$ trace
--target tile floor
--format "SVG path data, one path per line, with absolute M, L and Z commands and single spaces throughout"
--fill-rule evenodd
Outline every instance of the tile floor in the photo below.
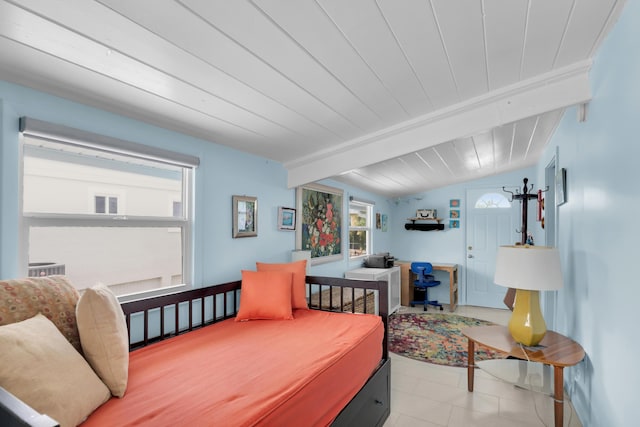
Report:
M 495 378 L 480 370 L 476 370 L 474 392 L 470 394 L 467 390 L 466 368 L 448 367 L 417 361 L 391 353 L 391 414 L 383 427 L 432 427 L 439 426 L 462 427 L 537 427 L 554 425 L 553 406 L 553 397 L 521 389 Z M 454 314 L 469 316 L 490 321 L 500 324 L 507 324 L 511 313 L 507 310 L 494 309 L 466 306 L 459 306 Z M 581 427 L 581 423 L 565 395 L 564 426 Z M 403 306 L 399 312 L 415 310 L 422 312 L 422 307 L 411 309 Z M 442 313 L 449 313 L 446 305 Z

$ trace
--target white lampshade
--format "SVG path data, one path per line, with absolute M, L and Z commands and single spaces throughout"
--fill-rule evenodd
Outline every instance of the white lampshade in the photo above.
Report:
M 494 281 L 498 285 L 516 289 L 533 290 L 557 290 L 563 287 L 563 280 L 558 249 L 553 247 L 541 246 L 517 245 L 515 246 L 502 246 L 498 248 Z

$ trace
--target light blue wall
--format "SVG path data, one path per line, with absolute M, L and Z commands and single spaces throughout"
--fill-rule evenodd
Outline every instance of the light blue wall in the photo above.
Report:
M 559 248 L 561 252 L 566 286 L 558 293 L 557 321 L 554 328 L 578 341 L 585 349 L 587 357 L 583 364 L 567 370 L 565 379 L 573 402 L 585 427 L 592 426 L 636 426 L 640 417 L 637 387 L 640 382 L 640 369 L 637 363 L 640 345 L 637 321 L 634 314 L 640 300 L 640 289 L 636 267 L 640 234 L 640 224 L 634 217 L 640 210 L 640 191 L 637 174 L 640 162 L 640 1 L 630 0 L 616 26 L 604 42 L 595 59 L 591 74 L 592 99 L 588 108 L 587 120 L 580 124 L 576 119 L 576 108 L 567 112 L 539 164 L 538 176 L 542 177 L 544 167 L 554 155 L 557 146 L 559 166 L 567 169 L 567 203 L 558 208 Z
M 19 171 L 18 167 L 19 163 L 15 160 L 18 155 L 18 144 L 4 144 L 0 146 L 0 160 L 1 164 L 0 171 L 0 206 L 1 210 L 0 219 L 0 272 L 13 271 L 18 261 L 18 222 L 19 215 L 18 200 L 19 188 L 18 183 Z M 3 141 L 10 140 L 18 131 L 18 122 L 11 119 L 15 116 L 10 105 L 0 97 L 0 137 Z
M 455 263 L 459 265 L 458 279 L 459 283 L 459 304 L 466 304 L 465 294 L 466 284 L 465 278 L 466 244 L 466 194 L 468 189 L 490 189 L 503 187 L 512 188 L 523 188 L 523 178 L 529 177 L 529 184 L 534 184 L 536 190 L 541 187 L 535 180 L 536 171 L 534 167 L 488 177 L 470 182 L 448 186 L 431 191 L 387 202 L 392 208 L 392 219 L 389 228 L 393 230 L 392 239 L 392 253 L 398 259 L 408 261 L 422 261 L 448 263 Z M 444 218 L 445 231 L 409 231 L 404 228 L 407 218 L 415 217 L 417 209 L 436 209 L 439 217 Z M 459 199 L 461 203 L 460 209 L 461 213 L 460 228 L 456 229 L 449 228 L 450 199 Z M 449 287 L 439 286 L 429 290 L 430 297 L 444 303 L 449 303 Z M 537 234 L 541 232 L 540 223 L 534 221 L 534 210 L 530 205 L 528 228 L 534 235 L 536 242 L 540 241 Z M 448 273 L 436 271 L 436 278 L 448 284 Z M 520 240 L 520 236 L 514 228 L 513 238 L 515 243 Z
M 18 277 L 22 274 L 18 257 L 20 241 L 18 119 L 23 115 L 88 131 L 198 156 L 202 162 L 195 173 L 194 270 L 194 286 L 219 283 L 239 279 L 241 269 L 255 269 L 255 262 L 287 262 L 295 245 L 295 232 L 279 231 L 276 225 L 279 206 L 295 207 L 295 190 L 286 188 L 287 174 L 281 164 L 262 158 L 250 155 L 213 143 L 193 138 L 23 87 L 0 81 L 0 178 L 0 278 Z M 231 195 L 257 196 L 258 200 L 258 238 L 232 239 Z M 324 184 L 345 189 L 344 208 L 347 209 L 349 195 L 376 202 L 374 212 L 389 213 L 384 198 L 335 182 L 325 180 Z M 362 260 L 349 262 L 345 247 L 345 255 L 342 261 L 314 266 L 310 272 L 316 275 L 343 276 L 344 271 L 361 266 Z M 391 233 L 373 230 L 373 251 L 378 252 L 390 250 Z M 346 232 L 348 218 L 346 215 L 343 225 Z

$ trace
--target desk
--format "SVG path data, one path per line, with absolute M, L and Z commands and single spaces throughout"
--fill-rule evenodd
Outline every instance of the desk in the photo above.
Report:
M 458 268 L 457 264 L 443 263 L 432 263 L 433 270 L 438 271 L 444 271 L 449 273 L 449 288 L 450 298 L 449 303 L 451 313 L 456 310 L 458 302 Z M 411 262 L 400 261 L 396 263 L 401 266 L 401 305 L 408 306 L 410 301 L 412 300 L 414 275 L 411 272 Z
M 563 367 L 575 365 L 582 361 L 585 355 L 583 348 L 577 343 L 569 338 L 552 331 L 548 331 L 538 346 L 523 349 L 513 339 L 507 327 L 503 326 L 481 326 L 462 329 L 462 334 L 468 338 L 468 373 L 467 378 L 469 391 L 473 393 L 475 362 L 474 357 L 475 343 L 503 352 L 519 359 L 527 359 L 532 362 L 537 362 L 553 366 L 554 370 L 554 409 L 555 427 L 563 427 L 564 394 L 563 383 Z

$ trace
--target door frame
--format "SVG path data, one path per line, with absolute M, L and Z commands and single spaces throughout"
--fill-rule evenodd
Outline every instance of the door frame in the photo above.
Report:
M 555 198 L 555 187 L 556 171 L 559 170 L 559 148 L 556 147 L 555 154 L 545 168 L 544 172 L 545 180 L 545 184 L 549 190 L 545 194 L 544 217 L 545 221 L 544 223 L 545 245 L 557 247 L 558 241 L 558 216 L 559 210 Z M 543 315 L 547 325 L 547 329 L 552 330 L 555 326 L 557 315 L 557 291 L 548 291 L 543 293 L 542 305 Z

